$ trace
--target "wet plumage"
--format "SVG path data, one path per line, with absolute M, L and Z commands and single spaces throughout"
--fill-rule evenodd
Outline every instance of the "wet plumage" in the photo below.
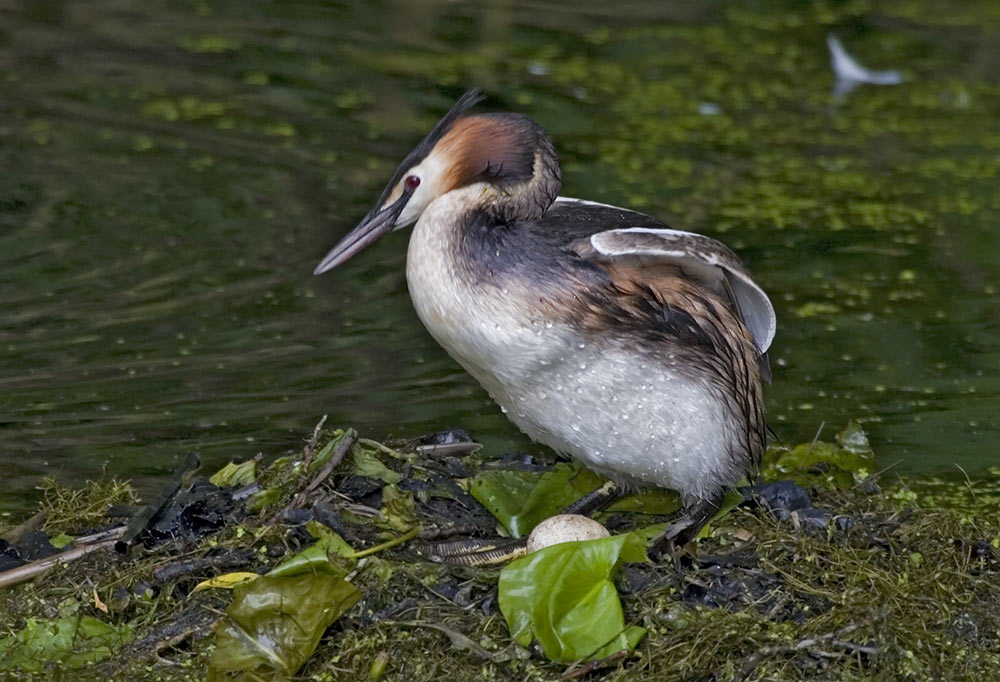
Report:
M 560 176 L 556 153 L 542 127 L 518 114 L 466 114 L 478 99 L 471 93 L 462 98 L 401 165 L 372 212 L 328 254 L 316 272 L 335 267 L 389 231 L 415 223 L 407 255 L 407 281 L 416 311 L 431 335 L 488 390 L 510 419 L 535 440 L 578 460 L 627 488 L 658 486 L 679 491 L 699 527 L 726 489 L 754 468 L 764 448 L 765 429 L 761 383 L 769 378 L 766 352 L 775 330 L 773 307 L 736 256 L 721 243 L 700 235 L 674 230 L 647 215 L 611 206 L 558 197 Z

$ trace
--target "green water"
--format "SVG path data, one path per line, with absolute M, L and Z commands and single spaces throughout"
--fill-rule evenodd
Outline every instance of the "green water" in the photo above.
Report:
M 953 7 L 939 2 L 565 2 L 220 2 L 0 1 L 0 510 L 19 511 L 31 503 L 43 474 L 72 483 L 107 472 L 135 479 L 147 493 L 193 449 L 212 467 L 228 459 L 296 450 L 321 415 L 373 437 L 410 436 L 450 426 L 470 427 L 493 451 L 536 450 L 426 334 L 409 306 L 403 270 L 406 234 L 396 234 L 325 278 L 311 276 L 319 257 L 365 213 L 400 159 L 466 86 L 491 91 L 493 107 L 528 112 L 550 130 L 563 159 L 565 194 L 637 208 L 726 241 L 743 255 L 776 304 L 780 328 L 772 353 L 775 380 L 768 394 L 770 420 L 783 439 L 808 439 L 826 422 L 829 434 L 851 417 L 864 419 L 880 459 L 909 471 L 981 470 L 995 462 L 1000 438 L 1000 183 L 1000 5 L 988 0 Z M 824 38 L 831 30 L 868 67 L 901 69 L 907 82 L 895 87 L 863 86 L 836 104 Z

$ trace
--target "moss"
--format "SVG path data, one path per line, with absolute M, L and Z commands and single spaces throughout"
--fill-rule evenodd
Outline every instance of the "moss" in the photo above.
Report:
M 44 477 L 40 486 L 41 492 L 40 511 L 44 512 L 46 520 L 42 527 L 47 531 L 56 531 L 71 534 L 91 528 L 98 524 L 107 521 L 105 515 L 109 507 L 116 505 L 134 505 L 139 501 L 135 491 L 128 482 L 113 478 L 100 481 L 87 481 L 82 488 L 61 485 L 52 477 Z
M 840 445 L 818 443 L 772 449 L 766 470 L 814 482 L 813 503 L 851 522 L 809 532 L 758 508 L 738 507 L 717 521 L 678 574 L 672 563 L 628 564 L 618 579 L 627 624 L 643 626 L 649 635 L 631 656 L 609 661 L 603 672 L 611 680 L 695 679 L 986 680 L 1000 664 L 1000 531 L 996 473 L 981 481 L 949 482 L 942 479 L 887 483 L 882 491 L 864 474 L 871 456 L 860 430 L 852 427 L 839 434 Z M 239 554 L 239 570 L 265 572 L 313 540 L 277 515 L 330 459 L 345 432 L 333 432 L 331 446 L 316 449 L 309 466 L 305 457 L 283 458 L 262 471 L 257 478 L 279 501 L 198 541 L 169 543 L 125 557 L 98 552 L 0 593 L 0 632 L 11 633 L 71 609 L 134 636 L 110 657 L 71 673 L 74 677 L 149 680 L 200 679 L 213 650 L 212 625 L 231 597 L 223 590 L 191 591 L 200 580 L 229 570 L 219 565 L 169 578 L 164 564 Z M 581 669 L 548 663 L 534 647 L 525 649 L 512 642 L 496 606 L 497 570 L 446 566 L 424 562 L 409 542 L 358 560 L 351 577 L 364 599 L 331 627 L 298 676 L 316 680 L 365 679 L 374 668 L 383 679 L 546 680 Z M 372 518 L 359 502 L 347 502 L 343 518 L 356 550 L 377 544 L 410 523 L 436 524 L 433 514 L 434 464 L 412 451 L 360 440 L 312 500 L 341 499 L 362 480 L 384 493 L 363 498 L 384 509 Z M 95 523 L 94 504 L 117 497 L 92 483 L 79 492 L 87 522 L 67 516 L 64 502 L 77 494 L 50 484 L 60 504 L 48 504 L 52 534 Z M 618 525 L 645 526 L 661 517 L 620 513 Z M 375 476 L 367 479 L 357 473 L 359 460 Z M 398 473 L 391 484 L 383 480 L 386 470 Z M 426 494 L 409 495 L 414 486 Z

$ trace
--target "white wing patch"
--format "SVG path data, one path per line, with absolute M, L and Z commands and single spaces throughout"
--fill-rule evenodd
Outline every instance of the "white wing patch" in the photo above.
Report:
M 599 256 L 610 259 L 621 257 L 637 258 L 646 263 L 666 262 L 680 267 L 684 272 L 716 289 L 721 288 L 729 292 L 738 311 L 751 333 L 758 351 L 764 355 L 773 340 L 776 330 L 776 317 L 772 304 L 763 290 L 757 285 L 736 255 L 722 243 L 700 234 L 666 228 L 651 228 L 633 227 L 595 233 L 590 238 L 591 245 Z
M 571 197 L 557 196 L 553 203 L 573 203 L 583 205 L 595 206 L 613 209 L 630 213 L 634 213 L 633 209 L 628 209 L 613 205 Z

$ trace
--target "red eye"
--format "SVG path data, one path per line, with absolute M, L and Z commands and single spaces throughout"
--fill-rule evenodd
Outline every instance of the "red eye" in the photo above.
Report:
M 414 175 L 410 175 L 405 178 L 404 183 L 405 187 L 410 190 L 414 190 L 420 185 L 421 181 L 419 177 Z

